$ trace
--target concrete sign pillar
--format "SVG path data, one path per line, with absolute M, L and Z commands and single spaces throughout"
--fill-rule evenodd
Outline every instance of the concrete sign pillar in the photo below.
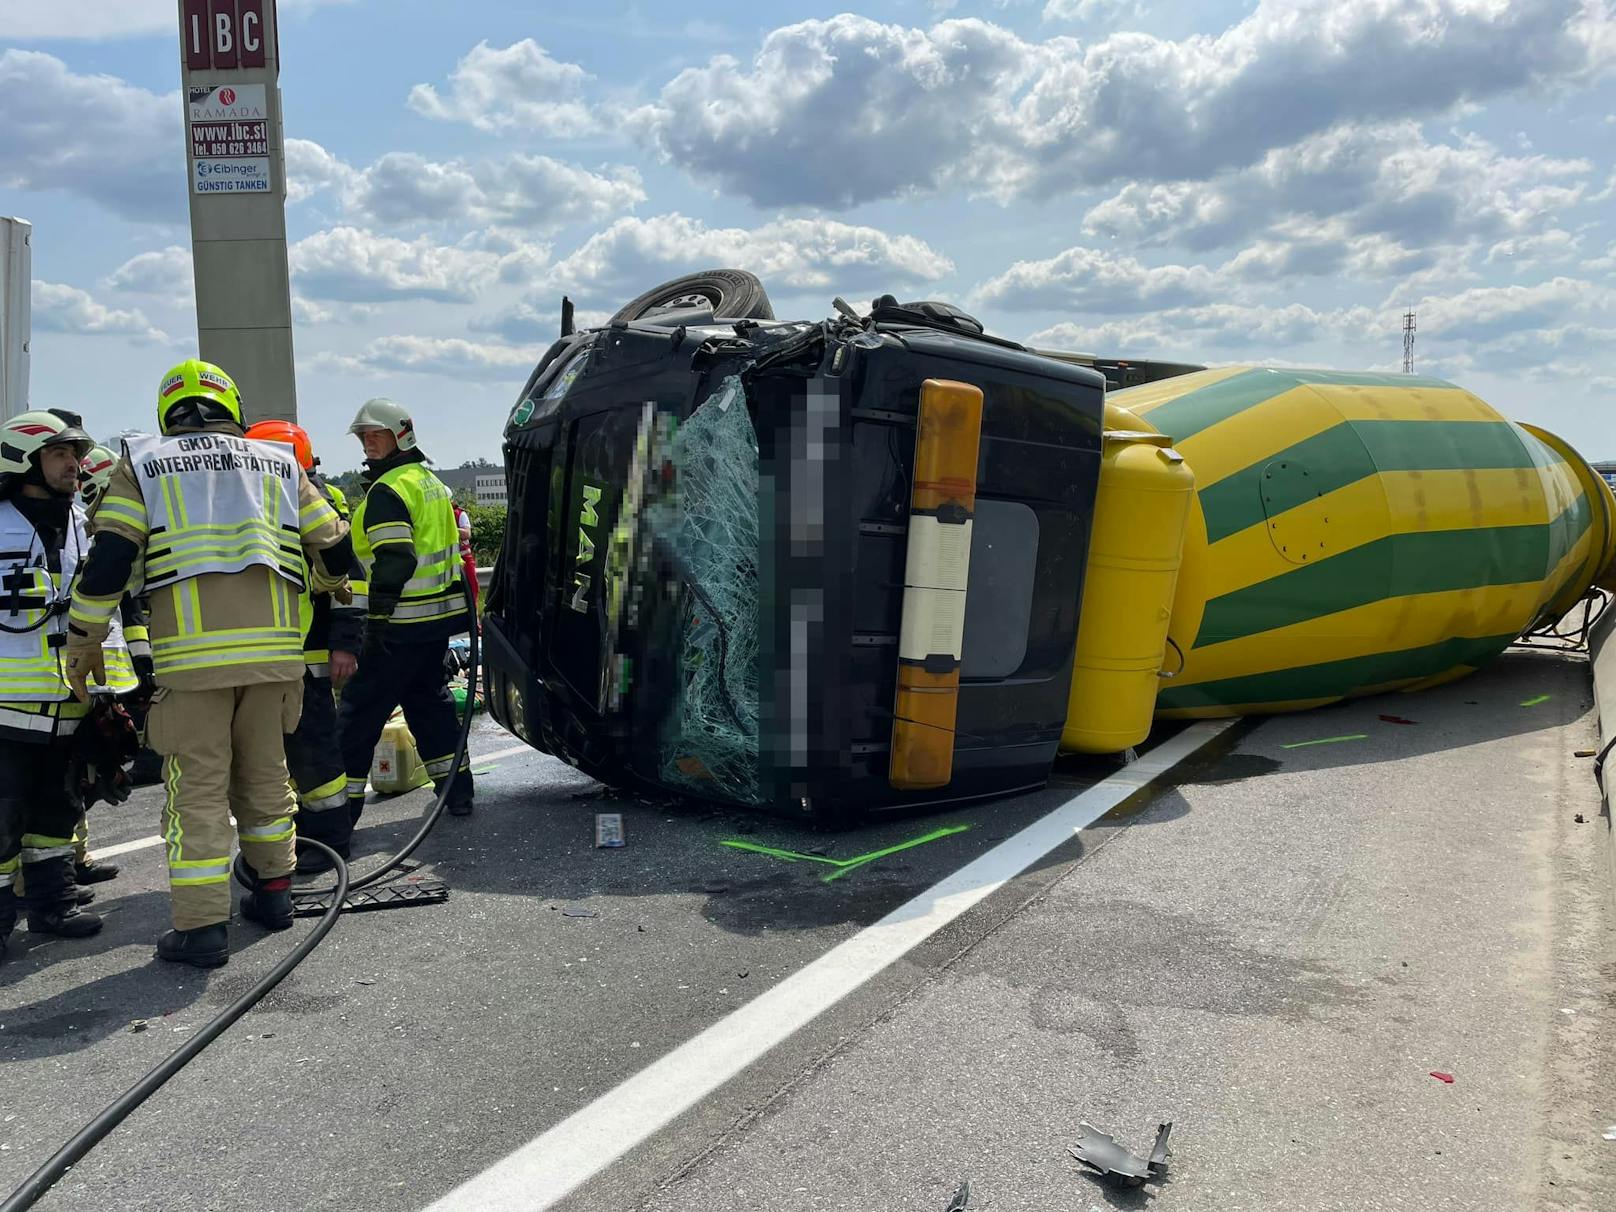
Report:
M 31 329 L 31 224 L 22 218 L 0 217 L 0 421 L 29 409 L 29 349 Z
M 241 390 L 247 422 L 271 418 L 297 420 L 285 215 L 286 186 L 278 71 L 276 0 L 179 0 L 181 78 L 187 142 L 188 179 L 199 355 L 229 372 Z

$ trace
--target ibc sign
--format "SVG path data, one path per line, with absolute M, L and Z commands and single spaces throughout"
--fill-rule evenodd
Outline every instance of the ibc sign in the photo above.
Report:
M 264 9 L 275 0 L 182 0 L 182 37 L 184 42 L 186 68 L 191 71 L 265 67 L 266 59 Z

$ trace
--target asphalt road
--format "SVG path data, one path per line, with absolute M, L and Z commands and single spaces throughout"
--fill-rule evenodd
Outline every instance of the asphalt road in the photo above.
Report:
M 960 915 L 558 1204 L 573 1211 L 724 1212 L 764 1208 L 942 1210 L 961 1180 L 972 1182 L 971 1209 L 1492 1209 L 1616 1207 L 1616 1057 L 1616 928 L 1598 846 L 1599 804 L 1581 749 L 1595 744 L 1585 663 L 1523 653 L 1455 686 L 1264 722 L 1229 735 Z M 1064 766 L 1045 793 L 938 816 L 880 821 L 850 834 L 818 835 L 766 819 L 602 798 L 592 782 L 547 757 L 506 755 L 480 776 L 477 815 L 445 821 L 418 856 L 454 888 L 447 904 L 348 916 L 293 976 L 136 1113 L 39 1204 L 42 1209 L 423 1209 L 598 1100 L 792 975 L 881 933 L 868 927 L 1116 769 L 1103 763 Z M 0 971 L 0 1192 L 9 1190 L 91 1115 L 276 962 L 292 939 L 237 923 L 232 963 L 210 975 L 154 963 L 150 944 L 167 922 L 158 846 L 122 854 L 123 876 L 100 890 L 108 928 L 87 943 L 29 940 Z M 1066 1153 L 1084 1119 L 1143 1150 L 1161 1118 L 1175 1121 L 1169 1182 L 1124 1192 L 1091 1177 Z M 136 841 L 156 830 L 156 791 L 92 818 L 94 846 Z M 361 833 L 371 854 L 400 842 L 427 799 L 418 793 L 372 804 Z M 960 824 L 969 828 L 852 869 L 732 849 L 726 839 L 845 860 Z M 622 811 L 628 845 L 596 850 L 593 816 Z M 473 752 L 499 753 L 517 742 L 485 727 Z

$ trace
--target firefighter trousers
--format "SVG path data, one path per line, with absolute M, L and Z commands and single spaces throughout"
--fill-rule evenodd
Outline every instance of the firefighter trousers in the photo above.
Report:
M 447 638 L 432 642 L 393 643 L 379 660 L 362 660 L 356 673 L 345 685 L 337 715 L 351 803 L 361 806 L 377 743 L 394 709 L 401 706 L 422 762 L 436 786 L 452 776 L 449 804 L 470 804 L 474 790 L 468 754 L 456 772 L 453 761 L 459 729 L 454 703 L 447 687 Z
M 284 738 L 287 766 L 298 798 L 297 833 L 332 844 L 347 840 L 347 775 L 338 736 L 337 709 L 330 678 L 305 671 L 302 686 L 302 714 L 296 730 Z
M 24 905 L 45 911 L 64 910 L 76 904 L 73 874 L 73 834 L 83 808 L 67 779 L 72 740 L 59 738 L 42 743 L 0 740 L 0 887 L 8 894 L 21 875 L 24 889 L 19 898 Z M 10 931 L 12 908 L 0 909 L 0 935 Z
M 238 837 L 244 860 L 261 879 L 287 875 L 294 869 L 294 797 L 287 771 L 283 736 L 296 731 L 303 702 L 300 682 L 284 681 L 206 690 L 158 688 L 145 721 L 147 744 L 162 757 L 166 797 L 162 824 L 169 872 L 173 926 L 182 931 L 228 921 L 231 907 L 230 876 L 232 844 Z

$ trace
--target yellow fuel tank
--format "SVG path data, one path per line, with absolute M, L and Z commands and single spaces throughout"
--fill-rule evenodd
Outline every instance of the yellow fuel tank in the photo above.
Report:
M 1497 654 L 1528 628 L 1565 610 L 1610 570 L 1616 550 L 1616 497 L 1575 451 L 1549 433 L 1510 422 L 1469 392 L 1444 381 L 1399 375 L 1234 367 L 1190 374 L 1115 393 L 1110 400 L 1171 439 L 1195 478 L 1169 634 L 1186 655 L 1182 673 L 1161 685 L 1156 713 L 1169 717 L 1229 715 L 1299 709 L 1384 690 L 1418 688 L 1461 676 Z M 1154 619 L 1155 598 L 1136 609 Z
M 1123 410 L 1108 406 L 1099 484 L 1087 564 L 1068 709 L 1060 747 L 1067 752 L 1115 753 L 1141 742 L 1149 733 L 1155 708 L 1195 477 L 1168 437 L 1154 432 Z

